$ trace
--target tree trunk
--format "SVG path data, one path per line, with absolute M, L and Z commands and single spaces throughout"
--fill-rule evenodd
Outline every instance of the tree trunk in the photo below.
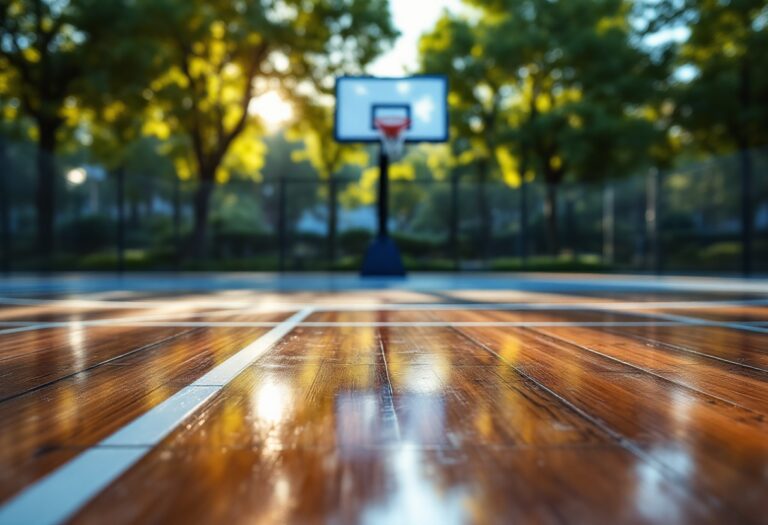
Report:
M 192 251 L 195 256 L 200 257 L 205 257 L 208 253 L 208 220 L 210 208 L 210 201 L 214 186 L 213 170 L 207 170 L 200 173 L 200 183 L 195 194 L 194 207 L 194 227 Z
M 37 218 L 37 242 L 38 252 L 44 271 L 49 269 L 50 259 L 53 254 L 55 209 L 55 189 L 56 177 L 55 152 L 57 125 L 49 120 L 38 120 L 37 124 L 39 135 L 37 153 L 37 183 L 35 191 Z
M 557 198 L 557 185 L 549 181 L 546 185 L 546 206 L 547 232 L 548 248 L 551 256 L 555 256 L 559 253 L 558 219 Z
M 3 139 L 0 136 L 0 270 L 4 273 L 10 272 L 11 250 L 10 223 L 10 205 L 11 199 L 9 198 L 10 186 L 8 179 L 9 165 L 10 163 L 6 153 L 7 147 Z

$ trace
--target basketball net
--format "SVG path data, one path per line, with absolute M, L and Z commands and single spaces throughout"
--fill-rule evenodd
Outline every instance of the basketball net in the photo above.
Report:
M 405 139 L 405 132 L 411 122 L 409 118 L 405 117 L 381 117 L 374 120 L 374 123 L 379 132 L 383 150 L 387 157 L 393 162 L 398 160 L 403 156 Z

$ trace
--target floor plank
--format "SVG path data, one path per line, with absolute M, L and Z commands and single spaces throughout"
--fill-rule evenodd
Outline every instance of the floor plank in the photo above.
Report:
M 461 331 L 500 355 L 510 345 L 519 350 L 507 360 L 511 365 L 556 394 L 586 415 L 657 461 L 697 493 L 711 493 L 730 506 L 744 519 L 760 515 L 768 465 L 768 423 L 762 415 L 644 373 L 627 374 L 599 373 L 598 367 L 610 364 L 628 372 L 629 367 L 586 351 L 576 345 L 558 342 L 525 329 L 461 328 Z M 584 366 L 585 362 L 593 362 L 591 371 Z
M 0 399 L 7 399 L 84 370 L 109 360 L 168 340 L 188 332 L 189 328 L 138 329 L 127 327 L 91 327 L 73 326 L 66 328 L 51 328 L 0 335 Z
M 559 524 L 674 523 L 684 524 L 727 523 L 734 516 L 696 501 L 676 485 L 663 479 L 654 469 L 618 447 L 591 449 L 496 450 L 488 448 L 468 450 L 464 453 L 425 450 L 409 447 L 368 451 L 340 449 L 330 453 L 316 449 L 266 450 L 255 448 L 223 448 L 214 453 L 210 447 L 188 447 L 181 443 L 172 448 L 157 449 L 139 466 L 89 504 L 70 522 L 76 524 L 103 523 L 104 516 L 109 516 L 111 523 L 276 523 L 317 524 L 335 523 L 490 524 L 525 523 Z M 145 488 L 172 485 L 182 486 L 186 489 L 171 494 Z
M 132 317 L 123 317 L 129 324 L 118 324 L 107 326 L 90 326 L 74 323 L 67 327 L 51 327 L 0 335 L 0 401 L 124 355 L 191 331 L 192 327 L 182 325 L 174 326 L 171 319 L 166 327 L 153 327 L 151 323 L 145 329 L 139 328 L 144 324 L 138 321 L 135 325 L 127 321 Z M 288 317 L 292 312 L 261 313 L 257 312 L 238 314 L 234 312 L 212 317 L 187 317 L 183 319 L 204 323 L 209 319 L 218 322 L 279 322 Z
M 85 448 L 95 444 L 135 418 L 158 404 L 264 333 L 265 329 L 206 328 L 192 330 L 178 337 L 52 384 L 16 398 L 0 403 L 0 420 L 4 429 L 0 434 L 0 502 L 24 486 L 72 458 Z
M 682 315 L 702 319 L 726 322 L 768 322 L 768 307 L 764 306 L 729 306 L 727 307 L 686 309 L 660 310 L 660 312 L 678 315 Z
M 757 369 L 768 372 L 768 333 L 764 334 L 728 328 L 693 326 L 644 326 L 642 327 L 622 327 L 620 333 L 637 337 L 641 340 L 649 343 L 728 361 L 735 364 L 742 364 Z
M 502 310 L 491 308 L 479 310 L 443 309 L 435 309 L 388 311 L 329 311 L 317 312 L 308 317 L 307 322 L 345 322 L 368 323 L 394 322 L 407 323 L 432 322 L 564 322 L 570 323 L 589 322 L 635 322 L 648 320 L 634 315 L 616 312 L 559 310 Z
M 177 431 L 79 513 L 72 523 L 95 523 L 109 513 L 111 523 L 155 522 L 160 523 L 374 523 L 394 521 L 413 523 L 494 523 L 525 522 L 561 523 L 566 516 L 575 523 L 656 523 L 671 517 L 680 524 L 721 522 L 728 514 L 666 479 L 656 467 L 619 446 L 611 437 L 508 366 L 498 367 L 498 359 L 449 328 L 356 329 L 356 338 L 348 329 L 331 329 L 299 329 L 222 392 L 206 409 Z M 350 364 L 340 361 L 336 343 L 340 333 L 357 340 L 372 363 Z M 311 357 L 287 366 L 280 358 L 296 355 L 306 345 Z M 394 434 L 388 409 L 392 393 L 398 429 Z M 481 353 L 497 359 L 488 363 Z
M 598 328 L 566 327 L 549 327 L 545 329 L 532 329 L 539 333 L 573 343 L 593 351 L 613 358 L 676 383 L 702 392 L 762 414 L 768 416 L 768 373 L 732 365 L 695 354 L 678 350 L 672 347 L 642 342 L 617 330 Z M 693 327 L 689 330 L 697 331 L 698 327 Z

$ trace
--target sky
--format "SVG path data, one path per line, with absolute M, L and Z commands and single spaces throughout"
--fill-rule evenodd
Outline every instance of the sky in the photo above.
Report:
M 370 73 L 379 76 L 399 76 L 416 70 L 418 63 L 418 41 L 422 33 L 431 30 L 445 8 L 455 12 L 462 10 L 461 0 L 389 0 L 395 27 L 402 33 L 393 48 L 378 59 L 370 68 Z

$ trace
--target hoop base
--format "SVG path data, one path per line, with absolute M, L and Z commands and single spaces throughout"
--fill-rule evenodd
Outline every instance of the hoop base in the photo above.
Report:
M 377 237 L 368 248 L 363 261 L 361 272 L 361 276 L 366 277 L 404 277 L 406 273 L 398 247 L 392 239 L 388 237 Z

